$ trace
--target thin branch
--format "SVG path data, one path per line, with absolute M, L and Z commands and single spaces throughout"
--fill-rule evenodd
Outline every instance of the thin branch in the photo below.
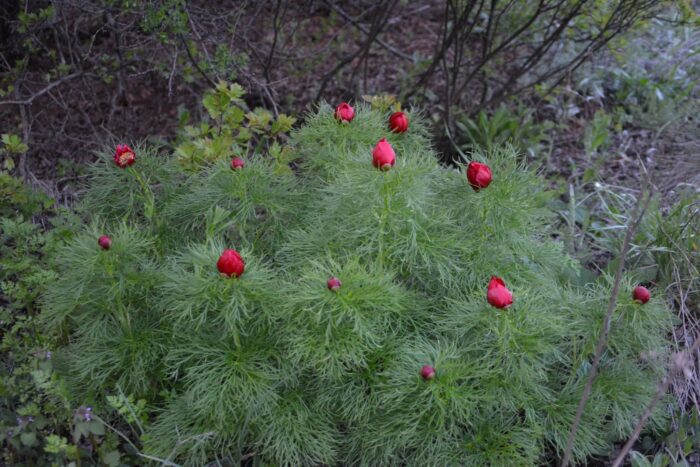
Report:
M 168 94 L 169 98 L 172 97 L 172 86 L 173 80 L 176 70 L 177 61 L 179 53 L 179 48 L 176 48 L 175 51 L 172 64 L 171 71 L 169 75 L 168 84 Z
M 447 2 L 444 16 L 443 27 L 443 37 L 436 48 L 432 61 L 426 70 L 422 74 L 418 80 L 406 94 L 405 98 L 411 97 L 430 80 L 445 55 L 450 48 L 461 31 L 465 28 L 476 0 L 470 0 L 464 8 L 459 16 L 457 16 L 451 28 L 449 26 L 450 8 L 451 3 Z M 449 34 L 447 34 L 448 28 L 449 28 Z
M 128 443 L 140 457 L 158 462 L 164 465 L 171 467 L 181 467 L 180 464 L 177 464 L 164 459 L 142 453 L 133 443 L 128 437 L 112 426 L 104 420 L 98 416 L 93 414 L 93 418 L 98 421 L 118 435 Z
M 508 75 L 508 82 L 503 84 L 499 90 L 486 102 L 480 104 L 480 107 L 486 107 L 493 103 L 497 103 L 506 93 L 514 94 L 510 85 L 512 82 L 513 86 L 524 75 L 540 62 L 553 45 L 557 43 L 559 39 L 573 19 L 580 14 L 580 10 L 586 2 L 586 0 L 580 0 L 577 4 L 572 6 L 571 10 L 567 11 L 563 18 L 559 18 L 556 14 L 559 10 L 563 2 L 560 2 L 557 6 L 554 14 L 546 27 L 542 41 L 533 51 L 531 51 L 522 64 L 513 72 Z M 475 76 L 473 71 L 463 85 L 463 89 L 469 81 Z M 556 25 L 555 31 L 550 33 L 550 28 Z M 502 48 L 499 46 L 494 53 L 494 55 Z M 482 61 L 477 70 L 486 63 Z M 542 4 L 537 7 L 539 12 Z M 533 19 L 538 16 L 537 12 L 533 17 Z M 514 39 L 516 35 L 510 36 Z M 493 54 L 489 59 L 493 59 Z M 476 112 L 476 107 L 472 110 Z M 530 82 L 527 87 L 532 85 Z
M 615 309 L 623 274 L 625 262 L 631 240 L 652 198 L 650 178 L 652 172 L 647 172 L 645 183 L 635 204 L 625 236 L 620 254 L 619 263 L 614 278 L 614 282 L 606 314 L 600 332 L 596 346 L 594 359 L 590 368 L 586 382 L 568 438 L 561 466 L 566 467 L 571 460 L 573 446 L 586 404 L 590 396 L 602 356 L 607 344 L 612 316 Z M 642 201 L 645 197 L 646 188 L 650 188 L 647 195 L 642 208 Z
M 282 0 L 278 0 L 275 10 L 274 17 L 272 22 L 273 26 L 273 39 L 267 59 L 263 67 L 263 75 L 267 83 L 270 82 L 270 68 L 273 62 L 275 50 L 277 45 L 280 32 L 281 23 L 286 11 L 286 4 L 283 12 L 282 7 Z
M 363 25 L 353 18 L 341 8 L 335 4 L 328 1 L 323 1 L 327 6 L 337 13 L 347 21 L 349 22 L 366 35 L 370 35 L 370 31 Z M 381 46 L 393 54 L 403 59 L 413 61 L 413 57 L 397 49 L 379 38 L 375 41 Z
M 22 131 L 22 136 L 23 142 L 28 148 L 29 142 L 30 128 L 30 124 L 29 119 L 27 113 L 27 105 L 20 105 L 20 112 Z M 26 151 L 20 154 L 19 159 L 18 168 L 20 177 L 26 180 L 28 179 L 28 173 L 26 165 L 26 159 L 27 155 Z
M 368 9 L 367 12 L 374 12 L 375 16 L 371 29 L 366 41 L 356 50 L 344 58 L 340 60 L 336 66 L 322 78 L 321 83 L 314 100 L 318 101 L 322 96 L 328 83 L 339 71 L 350 63 L 356 58 L 367 51 L 369 49 L 390 18 L 390 13 L 385 15 L 386 11 L 379 10 L 379 14 L 375 14 L 381 5 L 381 3 L 373 8 Z
M 112 15 L 108 9 L 105 14 L 108 24 L 112 30 L 114 38 L 114 43 L 118 61 L 117 78 L 117 91 L 112 95 L 110 111 L 107 120 L 110 123 L 117 110 L 117 104 L 119 100 L 126 99 L 125 89 L 126 90 L 123 67 L 122 44 L 120 31 Z
M 67 75 L 60 79 L 51 83 L 39 91 L 35 93 L 29 97 L 23 100 L 14 100 L 0 101 L 0 105 L 18 105 L 22 106 L 31 105 L 34 100 L 50 91 L 56 87 L 69 80 L 73 79 L 82 75 L 82 72 L 74 72 L 73 74 Z
M 188 57 L 190 61 L 198 72 L 199 72 L 212 87 L 216 87 L 216 83 L 207 75 L 193 56 L 187 44 L 183 35 L 179 33 L 179 37 L 184 47 Z
M 384 10 L 379 12 L 379 17 L 385 19 L 381 20 L 377 31 L 374 35 L 374 41 L 367 41 L 358 60 L 351 73 L 350 80 L 351 84 L 355 82 L 355 77 L 359 68 L 363 63 L 366 67 L 368 59 L 373 42 L 377 39 L 381 31 L 388 22 L 391 16 L 391 14 L 398 0 L 387 0 L 387 2 L 384 6 Z M 364 82 L 366 88 L 366 78 Z

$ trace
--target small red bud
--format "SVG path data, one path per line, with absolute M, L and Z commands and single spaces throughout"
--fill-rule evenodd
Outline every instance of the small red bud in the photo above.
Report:
M 436 374 L 434 367 L 433 367 L 429 365 L 424 365 L 426 366 L 423 366 L 420 373 L 423 379 L 426 380 L 430 380 L 434 378 Z
M 245 269 L 245 264 L 241 256 L 237 251 L 230 249 L 225 249 L 217 262 L 217 267 L 219 272 L 229 277 L 233 276 L 240 277 L 243 273 Z
M 340 280 L 335 277 L 333 277 L 328 279 L 327 284 L 328 289 L 332 291 L 337 292 L 340 288 L 342 284 Z
M 232 170 L 238 170 L 243 169 L 245 165 L 245 161 L 242 158 L 238 157 L 234 157 L 231 161 L 230 165 Z
M 633 299 L 639 303 L 644 304 L 648 302 L 651 298 L 650 291 L 645 287 L 641 286 L 637 286 L 633 291 Z
M 114 162 L 121 168 L 125 168 L 131 165 L 135 162 L 136 156 L 133 150 L 127 145 L 123 144 L 118 144 L 116 148 L 114 156 Z
M 376 145 L 372 152 L 373 161 L 372 163 L 374 167 L 385 171 L 391 169 L 395 163 L 395 153 L 392 147 L 385 138 L 382 138 Z
M 103 235 L 99 237 L 98 241 L 98 245 L 104 250 L 109 250 L 112 242 L 110 237 L 106 235 Z
M 407 131 L 409 126 L 409 121 L 407 117 L 404 112 L 399 111 L 392 114 L 389 119 L 389 127 L 393 132 L 398 133 L 403 133 Z
M 341 122 L 351 122 L 355 115 L 354 108 L 345 102 L 343 102 L 337 106 L 334 113 L 334 117 Z
M 475 191 L 488 187 L 492 180 L 492 173 L 489 167 L 485 164 L 472 161 L 468 166 L 466 173 L 467 177 L 469 183 Z
M 497 308 L 504 309 L 509 307 L 513 302 L 513 295 L 506 287 L 504 281 L 500 278 L 493 275 L 488 286 L 487 295 L 487 299 L 488 303 Z

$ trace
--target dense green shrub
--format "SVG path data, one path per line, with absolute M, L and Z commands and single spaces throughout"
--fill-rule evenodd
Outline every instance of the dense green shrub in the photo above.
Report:
M 262 464 L 323 464 L 534 465 L 552 451 L 561 453 L 575 413 L 613 281 L 605 274 L 594 283 L 584 283 L 581 268 L 549 234 L 550 213 L 541 179 L 518 164 L 515 152 L 507 148 L 473 155 L 491 166 L 494 176 L 490 187 L 474 192 L 463 171 L 438 165 L 419 117 L 412 113 L 410 131 L 397 135 L 386 131 L 387 114 L 360 107 L 352 123 L 339 124 L 324 104 L 293 137 L 294 171 L 279 171 L 274 159 L 264 155 L 248 159 L 243 169 L 234 171 L 222 160 L 193 173 L 176 159 L 145 147 L 136 148 L 136 164 L 121 170 L 107 153 L 97 164 L 80 208 L 89 223 L 56 255 L 59 273 L 46 296 L 43 321 L 49 330 L 67 332 L 71 339 L 54 357 L 76 402 L 98 404 L 121 391 L 146 402 L 153 415 L 144 425 L 144 451 L 150 455 L 193 466 L 214 459 L 252 458 Z M 671 317 L 660 298 L 640 306 L 629 297 L 633 284 L 626 278 L 614 317 L 610 341 L 574 447 L 576 459 L 609 452 L 612 443 L 627 436 L 653 390 L 666 350 Z M 492 274 L 503 278 L 515 297 L 513 307 L 497 310 L 486 302 L 486 287 Z M 387 172 L 372 168 L 372 147 L 385 136 L 397 151 L 396 165 Z M 239 278 L 222 276 L 216 263 L 224 248 L 238 249 L 247 265 Z M 423 365 L 434 365 L 436 377 L 427 381 L 419 376 Z M 96 239 L 104 233 L 113 239 L 109 250 L 101 250 Z M 343 281 L 336 294 L 325 286 L 332 275 Z

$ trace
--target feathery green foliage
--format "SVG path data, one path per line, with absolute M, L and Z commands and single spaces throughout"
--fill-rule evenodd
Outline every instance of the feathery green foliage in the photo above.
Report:
M 81 208 L 89 225 L 58 254 L 59 276 L 46 295 L 43 322 L 49 329 L 67 331 L 71 337 L 57 359 L 76 399 L 97 404 L 120 387 L 136 398 L 146 398 L 154 415 L 142 440 L 147 454 L 191 466 L 216 459 L 254 458 L 262 464 L 461 465 L 534 465 L 549 452 L 562 452 L 583 388 L 612 285 L 611 277 L 602 276 L 593 284 L 580 284 L 581 268 L 549 234 L 550 214 L 540 178 L 520 165 L 513 149 L 506 147 L 472 155 L 491 166 L 495 177 L 488 188 L 473 192 L 461 168 L 439 166 L 419 116 L 412 112 L 410 132 L 395 135 L 386 129 L 387 114 L 360 106 L 352 123 L 340 124 L 324 103 L 293 136 L 291 151 L 298 162 L 294 171 L 281 170 L 262 154 L 237 171 L 218 161 L 196 173 L 150 148 L 138 147 L 136 164 L 124 170 L 114 166 L 106 155 L 96 166 Z M 577 459 L 609 452 L 613 442 L 628 435 L 641 411 L 640 402 L 650 397 L 666 353 L 671 316 L 660 298 L 640 306 L 629 297 L 633 284 L 627 278 L 614 316 L 610 341 L 573 452 Z M 503 277 L 516 299 L 509 309 L 495 309 L 486 302 L 486 285 L 492 275 Z M 224 247 L 239 250 L 247 266 L 239 278 L 220 275 L 215 264 Z M 396 165 L 386 173 L 371 167 L 371 150 L 385 136 L 397 151 Z M 114 239 L 110 250 L 99 250 L 96 238 L 104 232 Z M 436 367 L 436 378 L 423 381 L 419 371 L 426 363 Z M 328 291 L 325 281 L 333 275 L 343 281 L 339 292 Z

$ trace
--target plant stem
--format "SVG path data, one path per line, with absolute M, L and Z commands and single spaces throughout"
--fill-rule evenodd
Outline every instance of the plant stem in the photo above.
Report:
M 135 178 L 139 183 L 142 189 L 143 194 L 144 210 L 144 214 L 147 219 L 150 220 L 152 219 L 155 211 L 155 201 L 153 193 L 149 186 L 141 176 L 141 174 L 133 168 L 129 167 L 129 169 Z
M 120 323 L 122 327 L 129 335 L 131 338 L 133 334 L 128 310 L 124 306 L 121 300 L 121 296 L 117 296 L 116 300 L 117 302 L 117 310 L 118 308 L 117 318 Z
M 382 187 L 383 201 L 383 208 L 380 216 L 378 255 L 378 261 L 380 266 L 383 267 L 385 254 L 384 249 L 384 240 L 385 232 L 384 232 L 387 220 L 390 207 L 390 200 L 389 196 L 390 194 L 387 189 L 387 185 L 386 178 L 384 178 Z

